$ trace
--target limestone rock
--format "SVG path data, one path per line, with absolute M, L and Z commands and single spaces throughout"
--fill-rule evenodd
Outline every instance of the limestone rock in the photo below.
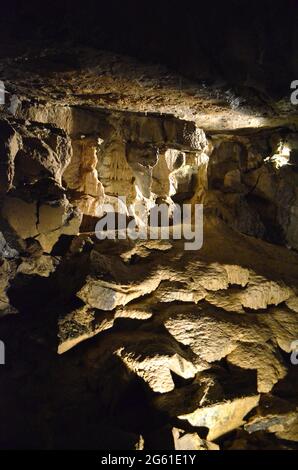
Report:
M 127 161 L 132 170 L 136 180 L 136 184 L 145 198 L 150 198 L 151 189 L 152 173 L 152 169 L 156 164 L 158 160 L 158 148 L 153 146 L 148 146 L 137 143 L 131 143 L 127 146 L 126 151 Z
M 212 313 L 212 308 L 196 308 L 198 309 L 188 307 L 188 311 L 183 308 L 177 306 L 172 308 L 164 322 L 165 326 L 172 335 L 180 342 L 191 347 L 193 352 L 203 359 L 209 362 L 213 362 L 221 359 L 231 353 L 237 346 L 239 341 L 246 342 L 248 346 L 253 348 L 254 344 L 258 341 L 262 342 L 268 340 L 270 336 L 270 331 L 265 329 L 261 330 L 255 322 L 252 317 L 246 316 L 235 317 L 235 314 L 221 311 L 217 311 L 215 307 Z
M 178 417 L 184 425 L 185 430 L 188 423 L 194 427 L 208 428 L 207 441 L 212 441 L 243 424 L 243 418 L 254 408 L 258 405 L 260 396 L 254 393 L 255 386 L 251 376 L 247 377 L 240 370 L 234 371 L 229 371 L 215 367 L 207 371 L 199 372 L 196 376 L 192 383 L 156 397 L 154 401 L 155 406 L 162 411 L 167 413 L 172 418 Z M 187 423 L 185 426 L 185 419 Z
M 69 188 L 78 192 L 80 196 L 77 202 L 77 205 L 84 214 L 92 215 L 96 214 L 98 205 L 103 204 L 104 200 L 104 190 L 102 182 L 99 180 L 97 168 L 98 160 L 98 150 L 99 146 L 98 139 L 94 138 L 84 138 L 80 139 L 72 139 L 72 146 L 73 152 L 70 164 L 67 167 L 63 174 L 63 178 Z
M 232 287 L 227 290 L 219 290 L 215 292 L 208 292 L 205 298 L 209 302 L 228 311 L 233 311 L 243 313 L 244 311 L 243 307 L 254 310 L 265 309 L 272 305 L 279 305 L 293 295 L 293 290 L 284 284 L 271 281 L 268 281 L 260 276 L 256 276 L 252 271 L 246 281 L 245 277 L 242 282 L 245 282 L 245 289 L 239 290 L 238 288 Z M 231 284 L 238 284 L 236 282 Z
M 0 121 L 0 155 L 1 161 L 0 184 L 0 192 L 1 194 L 5 193 L 12 188 L 13 181 L 14 175 L 14 160 L 16 155 L 18 151 L 21 146 L 21 142 L 18 134 L 11 124 L 7 121 Z
M 15 262 L 0 258 L 0 317 L 9 314 L 17 312 L 15 308 L 11 305 L 9 299 L 7 295 L 7 291 L 10 285 L 10 281 L 14 278 L 16 271 L 16 267 Z
M 143 338 L 141 337 L 137 344 L 121 347 L 117 350 L 117 354 L 122 360 L 128 368 L 142 378 L 151 387 L 153 391 L 163 393 L 170 391 L 174 388 L 173 380 L 171 375 L 171 371 L 180 376 L 186 379 L 193 377 L 202 365 L 198 367 L 192 363 L 185 353 L 183 353 L 178 344 L 167 338 L 159 335 L 150 336 Z
M 128 285 L 120 285 L 101 280 L 88 277 L 86 283 L 76 295 L 91 307 L 106 310 L 112 310 L 118 306 L 122 306 L 137 298 L 149 293 L 156 289 L 160 281 L 158 278 L 147 280 L 137 286 L 132 287 Z
M 215 404 L 204 408 L 199 408 L 190 414 L 180 415 L 179 418 L 183 420 L 186 419 L 193 426 L 204 426 L 209 428 L 207 439 L 211 441 L 242 425 L 243 423 L 243 418 L 255 407 L 256 407 L 259 401 L 259 395 L 245 397 L 232 400 L 228 400 L 224 402 Z
M 276 433 L 280 438 L 289 440 L 298 441 L 297 426 L 297 406 L 277 397 L 268 395 L 263 397 L 255 411 L 255 415 L 250 419 L 244 427 L 249 433 L 257 432 L 262 430 L 266 430 L 272 433 Z
M 103 185 L 105 194 L 108 196 L 116 195 L 117 196 L 125 196 L 127 204 L 133 203 L 136 197 L 136 191 L 134 183 L 135 177 L 132 169 L 129 165 L 126 156 L 126 146 L 120 139 L 116 139 L 114 135 L 113 138 L 103 143 L 101 147 L 101 150 L 98 154 L 98 165 L 97 163 L 98 176 Z
M 55 258 L 46 255 L 42 255 L 42 256 L 34 258 L 23 258 L 17 269 L 18 273 L 29 275 L 36 275 L 44 277 L 48 277 L 54 272 L 56 268 L 59 263 L 59 260 Z
M 157 288 L 161 280 L 161 273 L 153 268 L 148 272 L 142 268 L 130 269 L 118 259 L 114 257 L 109 257 L 96 253 L 96 251 L 91 251 L 91 261 L 94 273 L 92 276 L 88 276 L 84 285 L 76 295 L 91 307 L 103 310 L 112 310 L 119 306 L 123 306 L 133 300 L 150 293 Z
M 221 289 L 226 289 L 229 283 L 228 278 L 228 274 L 225 268 L 218 263 L 212 263 L 208 264 L 190 260 L 187 266 L 187 270 L 185 278 L 191 277 L 193 286 L 196 288 L 198 287 L 203 288 L 210 291 L 217 291 Z
M 117 358 L 124 364 L 127 370 L 143 379 L 153 391 L 163 393 L 174 389 L 174 384 L 171 372 L 187 379 L 193 377 L 200 368 L 193 363 L 194 357 L 191 353 L 183 351 L 178 343 L 172 338 L 159 332 L 133 331 L 127 332 L 112 332 L 101 341 L 99 336 L 96 344 L 93 345 L 88 354 L 88 360 L 98 368 L 107 367 L 109 363 Z
M 195 433 L 187 433 L 177 428 L 172 428 L 172 432 L 174 440 L 175 450 L 194 450 L 192 451 L 199 450 L 219 450 L 219 446 L 216 444 L 202 439 Z
M 66 199 L 58 202 L 55 204 L 44 204 L 39 207 L 37 229 L 38 233 L 37 240 L 39 241 L 45 252 L 51 252 L 52 248 L 62 234 L 71 235 L 76 235 L 79 233 L 82 217 L 81 213 L 70 205 Z
M 5 172 L 1 174 L 1 178 L 5 178 L 1 183 L 1 192 L 6 192 L 14 187 L 26 184 L 33 184 L 45 178 L 51 178 L 61 185 L 62 175 L 71 158 L 71 148 L 69 139 L 63 131 L 53 126 L 45 126 L 38 124 L 31 126 L 18 121 L 9 122 L 4 120 L 0 124 L 2 130 L 0 146 Z
M 68 140 L 62 135 L 53 133 L 42 137 L 46 140 L 42 140 L 41 136 L 24 136 L 22 140 L 22 148 L 16 156 L 14 163 L 14 171 L 15 169 L 14 182 L 15 186 L 22 184 L 32 184 L 44 178 L 51 178 L 61 185 L 63 172 L 70 160 L 71 156 L 71 148 Z
M 239 191 L 241 184 L 240 169 L 245 167 L 247 157 L 246 152 L 246 148 L 239 142 L 228 141 L 226 142 L 222 142 L 217 146 L 214 149 L 210 158 L 210 166 L 208 170 L 209 174 L 209 180 L 212 188 L 217 189 L 221 189 L 225 186 Z
M 165 145 L 170 148 L 190 150 L 204 150 L 207 144 L 206 138 L 204 132 L 193 123 L 169 117 L 163 123 L 163 119 L 158 118 L 142 116 L 137 117 L 136 115 L 132 114 L 126 116 L 124 122 L 122 122 L 124 135 L 126 139 L 142 144 L 151 142 L 158 146 L 163 146 Z
M 275 432 L 276 436 L 281 439 L 285 439 L 285 440 L 298 442 L 298 423 L 297 412 L 296 410 L 295 417 L 295 418 L 287 420 L 285 424 L 283 423 L 282 427 Z
M 59 318 L 58 327 L 59 331 L 58 332 L 59 343 L 58 348 L 58 354 L 62 354 L 84 340 L 90 338 L 103 331 L 112 327 L 113 325 L 113 316 L 102 312 L 97 312 L 84 306 L 73 311 Z
M 27 202 L 15 197 L 6 197 L 3 204 L 2 211 L 2 215 L 16 235 L 22 239 L 35 238 L 39 241 L 45 252 L 50 253 L 54 245 L 62 234 L 74 235 L 78 234 L 82 216 L 77 210 L 73 209 L 69 202 L 65 199 L 45 204 L 39 204 L 35 202 Z
M 258 373 L 258 391 L 262 393 L 268 393 L 278 381 L 286 375 L 287 370 L 280 356 L 269 343 L 254 344 L 240 343 L 227 357 L 228 361 L 245 369 L 257 369 Z
M 208 292 L 205 297 L 205 300 L 209 302 L 209 303 L 225 310 L 228 312 L 241 313 L 242 315 L 245 311 L 243 308 L 241 301 L 241 295 L 238 288 L 232 287 L 226 290 L 221 290 L 214 292 Z
M 203 288 L 200 290 L 198 289 L 193 291 L 189 289 L 187 285 L 177 282 L 164 281 L 160 285 L 156 291 L 154 295 L 156 299 L 161 302 L 167 302 L 165 303 L 177 301 L 182 302 L 192 302 L 196 303 L 207 295 L 205 290 Z
M 36 216 L 36 204 L 32 202 L 26 202 L 19 198 L 11 197 L 7 197 L 4 201 L 2 208 L 2 214 L 3 218 L 7 220 L 12 229 L 18 234 L 20 238 L 24 239 L 29 238 L 34 238 L 38 234 L 36 225 L 37 221 Z
M 298 313 L 298 296 L 293 296 L 286 300 L 286 304 L 289 308 L 297 313 Z
M 282 350 L 288 353 L 292 352 L 291 351 L 291 343 L 297 339 L 298 325 L 298 317 L 297 313 L 285 308 L 280 307 L 276 307 L 271 309 L 267 314 L 260 317 L 260 322 L 270 328 L 272 332 L 273 336 Z
M 223 50 L 218 63 L 206 65 L 196 37 L 204 38 L 199 30 L 189 49 L 199 51 L 194 71 L 186 60 L 183 78 L 158 65 L 144 65 L 130 58 L 86 46 L 58 50 L 52 40 L 46 49 L 33 44 L 10 44 L 0 62 L 1 79 L 5 80 L 10 103 L 0 109 L 0 317 L 18 310 L 20 314 L 1 319 L 1 340 L 9 346 L 9 364 L 0 373 L 0 422 L 0 447 L 23 446 L 33 448 L 97 447 L 158 448 L 160 444 L 182 450 L 214 450 L 219 447 L 211 441 L 220 439 L 222 449 L 297 447 L 297 372 L 290 355 L 298 330 L 298 243 L 298 151 L 297 114 L 287 97 L 277 100 L 279 84 L 254 83 L 260 75 L 272 77 L 270 59 L 276 43 L 264 48 L 265 34 L 257 34 L 248 49 L 231 27 L 225 46 L 233 44 L 231 56 Z M 162 203 L 167 205 L 172 235 L 174 227 L 173 207 L 185 204 L 204 204 L 203 245 L 197 250 L 185 250 L 184 240 L 98 239 L 94 226 L 108 214 L 121 213 L 125 221 L 144 227 L 153 208 Z M 223 72 L 224 86 L 210 76 L 210 70 Z M 172 28 L 178 44 L 185 31 Z M 231 68 L 231 57 L 239 58 L 236 69 Z M 243 66 L 246 59 L 258 68 Z M 72 13 L 62 31 L 68 31 Z M 42 23 L 37 29 L 38 36 L 45 30 Z M 106 35 L 92 35 L 95 42 Z M 282 64 L 284 79 L 289 70 Z M 167 43 L 161 49 L 162 57 L 167 50 Z
M 1 231 L 0 234 L 0 256 L 4 258 L 12 259 L 17 257 L 19 255 L 18 251 L 10 246 L 7 242 L 2 233 Z
M 143 301 L 136 301 L 138 302 L 133 302 L 130 304 L 124 307 L 120 307 L 116 309 L 115 314 L 115 319 L 118 318 L 135 319 L 142 320 L 146 320 L 152 317 L 153 314 L 151 309 L 150 302 Z
M 235 284 L 244 287 L 246 286 L 249 280 L 250 273 L 249 270 L 237 265 L 226 265 L 224 266 L 227 272 L 229 285 L 230 284 Z
M 265 309 L 269 305 L 277 305 L 285 301 L 290 298 L 293 293 L 293 291 L 282 283 L 277 283 L 272 281 L 268 281 L 257 278 L 259 277 L 254 277 L 248 284 L 246 289 L 243 293 L 241 297 L 242 305 L 245 307 L 257 310 L 258 309 Z

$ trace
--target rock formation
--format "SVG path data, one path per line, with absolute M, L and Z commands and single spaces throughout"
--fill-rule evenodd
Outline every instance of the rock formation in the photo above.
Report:
M 31 46 L 22 52 L 13 48 L 1 61 L 1 75 L 10 96 L 0 110 L 0 336 L 6 347 L 6 365 L 0 366 L 1 410 L 0 448 L 168 449 L 189 450 L 247 449 L 298 449 L 298 367 L 291 359 L 298 346 L 298 114 L 289 108 L 285 97 L 277 98 L 247 84 L 242 90 L 221 84 L 209 87 L 192 77 L 193 69 L 185 76 L 157 65 L 147 65 L 123 55 L 82 46 L 64 49 L 52 44 L 46 48 Z M 201 203 L 204 209 L 203 241 L 201 249 L 185 250 L 185 239 L 173 236 L 175 229 L 174 210 L 188 204 L 192 210 Z M 162 203 L 169 214 L 169 237 L 163 237 L 159 218 L 154 237 L 143 231 L 152 213 Z M 97 226 L 111 213 L 116 214 L 113 236 L 99 239 Z M 121 221 L 138 230 L 136 238 L 123 235 Z

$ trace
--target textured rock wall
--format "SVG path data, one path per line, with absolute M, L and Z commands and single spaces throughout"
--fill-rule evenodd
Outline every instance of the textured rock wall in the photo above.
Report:
M 193 123 L 168 116 L 100 111 L 80 108 L 31 106 L 14 117 L 2 116 L 0 123 L 1 193 L 1 231 L 0 294 L 1 336 L 7 345 L 7 367 L 0 377 L 3 399 L 0 406 L 0 421 L 8 424 L 0 432 L 1 447 L 68 448 L 174 448 L 178 449 L 297 448 L 297 371 L 290 358 L 298 334 L 297 175 L 297 136 L 293 130 L 284 128 L 207 134 Z M 183 240 L 98 240 L 92 232 L 105 203 L 115 203 L 116 197 L 124 195 L 137 220 L 138 203 L 148 210 L 156 203 L 204 202 L 204 246 L 198 251 L 185 251 Z
M 258 131 L 233 135 L 212 135 L 211 140 L 213 147 L 208 170 L 210 192 L 208 196 L 211 206 L 217 207 L 223 218 L 237 230 L 250 235 L 265 239 L 271 242 L 286 245 L 290 248 L 297 249 L 297 148 L 297 134 L 290 129 L 284 128 Z

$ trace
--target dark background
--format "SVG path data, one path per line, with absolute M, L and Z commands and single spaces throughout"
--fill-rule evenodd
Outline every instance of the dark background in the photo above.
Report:
M 178 2 L 165 0 L 155 1 L 133 0 L 113 1 L 87 0 L 79 2 L 66 0 L 45 2 L 36 0 L 22 1 L 11 0 L 1 4 L 0 32 L 1 50 L 2 55 L 9 50 L 8 45 L 15 44 L 22 45 L 30 41 L 41 46 L 56 43 L 74 46 L 83 45 L 122 53 L 136 57 L 143 61 L 161 63 L 186 76 L 209 83 L 224 82 L 237 85 L 247 84 L 277 96 L 288 94 L 289 83 L 298 77 L 297 47 L 298 43 L 298 0 L 226 0 L 218 1 L 210 0 L 191 2 L 186 0 Z

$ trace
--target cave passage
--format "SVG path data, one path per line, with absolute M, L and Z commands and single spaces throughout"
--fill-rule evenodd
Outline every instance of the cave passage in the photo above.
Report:
M 291 84 L 297 77 L 297 8 L 294 1 L 245 1 L 199 2 L 193 7 L 181 4 L 178 9 L 151 2 L 133 7 L 134 1 L 117 8 L 92 2 L 90 8 L 67 1 L 42 6 L 34 0 L 19 8 L 14 0 L 4 7 L 0 25 L 0 449 L 93 450 L 197 451 L 230 450 L 298 450 L 298 129 L 298 114 Z

